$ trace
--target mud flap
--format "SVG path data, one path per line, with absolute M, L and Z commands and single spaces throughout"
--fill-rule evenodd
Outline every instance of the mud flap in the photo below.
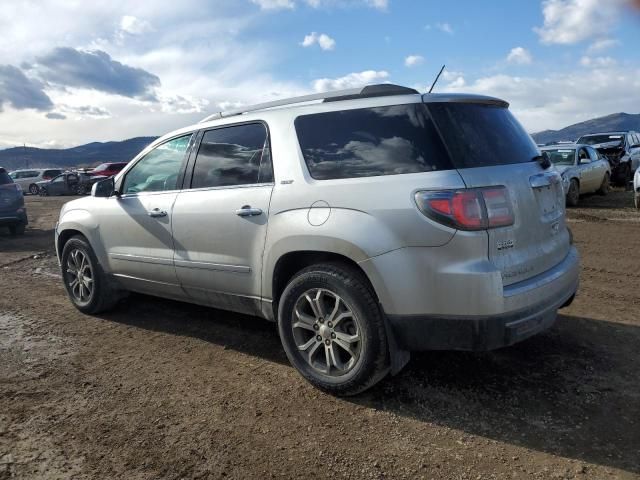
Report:
M 410 352 L 399 347 L 392 328 L 386 315 L 383 313 L 384 324 L 386 333 L 389 352 L 390 364 L 390 372 L 393 377 L 397 374 L 406 366 L 410 359 Z

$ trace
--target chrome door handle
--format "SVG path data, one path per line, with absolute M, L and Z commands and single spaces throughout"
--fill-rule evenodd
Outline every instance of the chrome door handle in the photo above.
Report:
M 236 215 L 243 217 L 255 216 L 259 216 L 263 213 L 261 209 L 257 208 L 253 208 L 248 205 L 246 205 L 241 208 L 236 210 Z
M 148 212 L 148 215 L 153 218 L 156 218 L 163 217 L 167 216 L 167 212 L 158 208 L 156 208 Z

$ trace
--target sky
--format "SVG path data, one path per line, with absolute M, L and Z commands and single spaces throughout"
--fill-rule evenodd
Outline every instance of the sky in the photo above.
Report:
M 632 0 L 252 0 L 190 0 L 154 2 L 58 0 L 4 1 L 0 16 L 0 149 L 23 144 L 46 148 L 61 148 L 97 141 L 120 140 L 137 136 L 160 135 L 195 122 L 212 113 L 232 107 L 309 93 L 386 82 L 427 90 L 442 64 L 447 67 L 435 92 L 471 92 L 497 96 L 510 102 L 512 110 L 530 132 L 559 128 L 594 117 L 617 112 L 640 113 L 640 8 L 632 6 Z

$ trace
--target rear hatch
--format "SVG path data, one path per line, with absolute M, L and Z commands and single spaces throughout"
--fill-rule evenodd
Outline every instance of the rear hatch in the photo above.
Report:
M 0 214 L 13 213 L 23 204 L 22 192 L 18 185 L 14 183 L 12 179 L 4 169 L 0 169 Z
M 513 225 L 487 229 L 489 260 L 501 271 L 504 286 L 522 281 L 551 269 L 566 257 L 570 249 L 569 235 L 565 225 L 563 188 L 559 174 L 551 169 L 544 169 L 538 160 L 540 153 L 532 139 L 507 108 L 507 104 L 499 101 L 479 101 L 474 103 L 450 101 L 430 102 L 428 96 L 424 96 L 431 114 L 450 153 L 453 163 L 468 188 L 503 186 L 508 190 L 514 217 Z

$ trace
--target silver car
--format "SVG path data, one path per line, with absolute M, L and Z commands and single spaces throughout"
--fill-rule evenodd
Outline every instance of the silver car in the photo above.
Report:
M 553 170 L 501 99 L 473 95 L 421 94 L 409 88 L 392 85 L 375 86 L 301 97 L 215 114 L 200 123 L 167 134 L 146 148 L 117 176 L 94 185 L 92 196 L 67 203 L 62 209 L 54 236 L 65 287 L 73 304 L 81 311 L 92 315 L 113 307 L 128 290 L 259 316 L 276 321 L 286 355 L 299 372 L 314 385 L 335 394 L 352 396 L 405 366 L 411 351 L 430 349 L 485 350 L 512 345 L 552 326 L 559 308 L 571 302 L 578 288 L 578 256 L 565 223 L 564 196 L 560 174 Z
M 63 172 L 61 169 L 24 169 L 20 170 L 16 170 L 9 173 L 14 182 L 20 186 L 24 192 L 27 192 L 33 195 L 37 195 L 39 192 L 38 182 L 50 180 Z
M 546 153 L 557 171 L 561 174 L 566 198 L 567 206 L 578 206 L 580 195 L 588 193 L 598 193 L 605 196 L 610 190 L 611 168 L 608 160 L 596 150 L 590 146 L 577 144 L 565 144 L 545 147 L 540 150 Z

